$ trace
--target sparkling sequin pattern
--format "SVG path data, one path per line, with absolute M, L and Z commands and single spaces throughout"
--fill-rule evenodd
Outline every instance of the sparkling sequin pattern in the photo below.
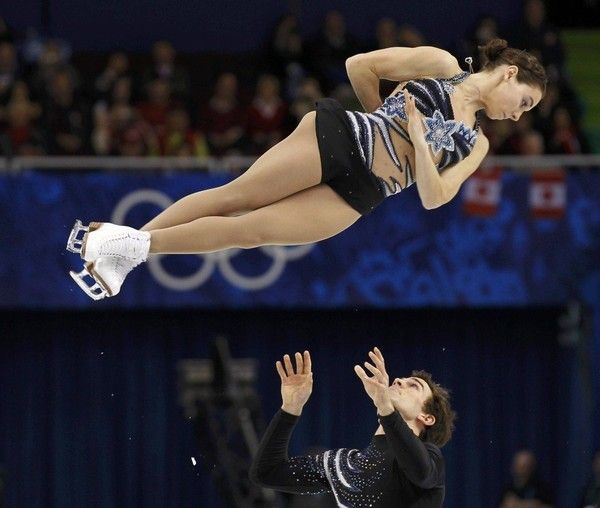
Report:
M 330 485 L 324 480 L 326 476 L 321 454 L 314 456 L 304 456 L 294 457 L 289 460 L 289 465 L 291 473 L 297 483 L 301 483 L 306 487 L 305 491 L 297 492 L 300 494 L 318 494 L 330 492 Z
M 363 450 L 344 449 L 331 450 L 316 456 L 290 458 L 290 467 L 297 482 L 310 486 L 304 494 L 332 491 L 339 508 L 368 508 L 374 506 L 382 495 L 385 486 L 388 469 L 385 452 L 372 445 Z M 328 488 L 323 486 L 323 477 L 328 482 Z
M 431 118 L 425 117 L 423 119 L 426 129 L 424 136 L 426 141 L 431 147 L 435 156 L 443 149 L 453 151 L 455 148 L 455 143 L 452 135 L 458 130 L 459 122 L 452 120 L 445 120 L 439 110 L 436 110 Z
M 423 79 L 410 81 L 405 85 L 408 92 L 415 97 L 415 105 L 423 115 L 425 124 L 428 130 L 425 138 L 435 154 L 442 153 L 438 166 L 438 171 L 465 158 L 471 151 L 476 141 L 478 124 L 471 128 L 455 120 L 450 99 L 455 90 L 455 85 L 463 81 L 470 73 L 462 72 L 449 79 Z M 406 161 L 401 161 L 392 142 L 391 132 L 394 132 L 410 143 L 410 138 L 405 128 L 406 117 L 404 94 L 400 91 L 386 98 L 381 107 L 371 113 L 346 111 L 352 124 L 360 155 L 368 168 L 372 171 L 376 131 L 379 132 L 388 155 L 398 169 L 398 178 L 392 178 L 391 184 L 378 178 L 386 197 L 397 193 L 414 183 L 412 168 L 406 167 Z
M 390 96 L 386 98 L 383 104 L 380 108 L 388 117 L 398 116 L 402 121 L 407 121 L 407 116 L 405 110 L 405 99 L 404 95 L 400 94 L 395 96 Z

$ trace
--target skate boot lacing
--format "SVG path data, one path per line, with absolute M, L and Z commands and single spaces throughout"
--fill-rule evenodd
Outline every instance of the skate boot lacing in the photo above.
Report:
M 99 256 L 110 256 L 125 260 L 131 260 L 137 262 L 134 266 L 146 260 L 148 248 L 149 238 L 142 238 L 132 235 L 128 232 L 114 235 L 108 238 L 98 247 L 98 252 Z M 119 266 L 124 267 L 124 265 Z

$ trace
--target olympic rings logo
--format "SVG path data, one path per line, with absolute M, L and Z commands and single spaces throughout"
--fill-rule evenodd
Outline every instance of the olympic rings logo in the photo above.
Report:
M 237 272 L 231 261 L 235 257 L 242 253 L 245 249 L 230 249 L 219 252 L 196 255 L 203 261 L 197 272 L 187 276 L 176 276 L 167 272 L 161 262 L 163 255 L 156 255 L 149 257 L 147 263 L 149 270 L 155 279 L 162 285 L 167 288 L 178 291 L 188 291 L 196 288 L 204 284 L 218 268 L 225 279 L 231 284 L 241 289 L 252 291 L 260 290 L 270 286 L 277 281 L 285 269 L 287 262 L 299 259 L 307 255 L 314 247 L 315 243 L 291 247 L 273 246 L 265 246 L 257 248 L 273 260 L 264 273 L 257 275 L 245 275 Z M 117 224 L 124 224 L 128 212 L 137 205 L 150 203 L 165 209 L 174 202 L 162 192 L 147 189 L 132 192 L 124 197 L 117 203 L 110 221 Z

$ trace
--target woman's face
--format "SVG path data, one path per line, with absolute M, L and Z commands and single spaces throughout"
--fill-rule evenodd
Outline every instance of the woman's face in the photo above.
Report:
M 496 120 L 511 119 L 515 121 L 519 119 L 523 112 L 530 110 L 538 104 L 542 97 L 542 91 L 537 87 L 519 82 L 517 78 L 518 72 L 518 67 L 512 66 L 503 66 L 502 80 L 492 89 L 484 100 L 486 115 L 491 119 Z

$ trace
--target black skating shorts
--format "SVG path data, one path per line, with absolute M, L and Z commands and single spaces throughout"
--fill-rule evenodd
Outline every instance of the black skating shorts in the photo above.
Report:
M 385 199 L 385 195 L 381 189 L 377 179 L 366 166 L 361 157 L 353 132 L 351 122 L 341 105 L 336 100 L 327 98 L 317 101 L 316 118 L 316 130 L 322 168 L 322 183 L 326 183 L 352 207 L 362 215 L 367 215 Z

